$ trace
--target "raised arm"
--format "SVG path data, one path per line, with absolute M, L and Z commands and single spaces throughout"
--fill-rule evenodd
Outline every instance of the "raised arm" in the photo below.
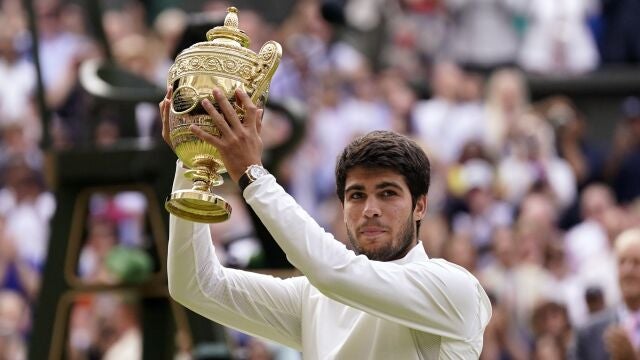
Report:
M 225 268 L 219 263 L 212 241 L 209 226 L 180 219 L 170 215 L 168 259 L 168 285 L 171 296 L 178 302 L 198 313 L 221 324 L 258 336 L 270 339 L 296 349 L 301 350 L 301 285 L 307 281 L 299 277 L 284 280 L 265 275 Z M 162 135 L 166 143 L 172 147 L 169 131 L 169 116 L 172 94 L 172 89 L 169 85 L 165 98 L 158 104 L 162 122 Z M 184 170 L 178 161 L 172 190 L 188 189 L 193 185 L 184 176 Z
M 283 280 L 271 276 L 222 267 L 216 256 L 208 225 L 186 221 L 171 215 L 169 233 L 168 266 L 168 281 L 170 294 L 176 301 L 197 313 L 221 324 L 258 336 L 270 339 L 296 349 L 301 350 L 301 310 L 300 289 L 301 277 Z M 187 188 L 191 185 L 183 175 L 183 171 L 179 165 L 174 182 L 174 190 Z

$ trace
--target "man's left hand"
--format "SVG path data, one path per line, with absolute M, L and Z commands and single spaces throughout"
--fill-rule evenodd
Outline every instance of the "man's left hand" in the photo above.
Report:
M 260 135 L 263 110 L 258 108 L 251 100 L 248 94 L 242 89 L 236 89 L 235 93 L 237 105 L 242 107 L 244 111 L 244 118 L 242 122 L 236 111 L 220 89 L 213 89 L 213 95 L 221 110 L 221 115 L 208 99 L 202 100 L 202 105 L 212 119 L 214 124 L 220 132 L 220 136 L 211 135 L 195 125 L 190 125 L 190 130 L 199 138 L 217 148 L 228 173 L 232 180 L 236 182 L 249 166 L 255 164 L 260 164 L 263 150 L 263 143 Z

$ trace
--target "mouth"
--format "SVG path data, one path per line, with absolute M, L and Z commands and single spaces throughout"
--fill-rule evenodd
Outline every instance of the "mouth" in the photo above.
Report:
M 379 236 L 385 233 L 386 233 L 386 229 L 383 228 L 378 226 L 366 226 L 361 228 L 359 232 L 362 236 L 370 238 Z

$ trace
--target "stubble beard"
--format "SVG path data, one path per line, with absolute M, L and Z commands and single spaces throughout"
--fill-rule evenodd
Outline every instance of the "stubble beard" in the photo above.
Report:
M 361 254 L 367 256 L 370 260 L 383 261 L 391 261 L 399 259 L 406 255 L 414 243 L 415 237 L 415 231 L 414 222 L 411 215 L 403 227 L 400 236 L 400 242 L 392 242 L 388 245 L 369 250 L 363 248 L 359 245 L 356 237 L 351 228 L 347 227 L 347 233 L 349 241 L 353 250 L 357 255 Z

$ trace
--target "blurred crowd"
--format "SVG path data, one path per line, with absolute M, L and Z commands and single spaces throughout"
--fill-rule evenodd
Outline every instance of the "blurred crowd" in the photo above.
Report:
M 640 3 L 632 0 L 303 0 L 295 2 L 282 21 L 275 22 L 251 8 L 240 9 L 240 27 L 249 34 L 254 52 L 267 40 L 277 40 L 285 52 L 271 85 L 270 101 L 305 109 L 305 132 L 297 147 L 272 169 L 281 184 L 328 230 L 343 242 L 346 237 L 333 177 L 336 156 L 350 140 L 373 129 L 390 129 L 409 135 L 425 147 L 433 166 L 428 215 L 419 234 L 430 257 L 443 257 L 468 269 L 480 279 L 492 299 L 494 314 L 485 336 L 483 359 L 579 359 L 578 335 L 601 314 L 625 304 L 627 294 L 620 288 L 616 239 L 640 224 L 640 94 L 627 94 L 615 119 L 587 118 L 571 97 L 561 93 L 533 102 L 527 80 L 531 76 L 583 76 L 609 65 L 637 65 L 640 61 Z M 102 1 L 105 44 L 91 31 L 86 8 L 76 1 L 34 0 L 41 76 L 34 67 L 34 44 L 22 0 L 0 0 L 0 213 L 0 359 L 24 359 L 30 333 L 32 309 L 37 299 L 49 241 L 50 221 L 56 209 L 55 197 L 44 180 L 43 132 L 49 134 L 50 150 L 68 150 L 87 145 L 98 148 L 111 147 L 124 137 L 121 117 L 112 109 L 97 106 L 80 82 L 82 63 L 110 55 L 121 68 L 162 89 L 181 40 L 193 17 L 176 4 L 153 15 L 141 0 Z M 123 330 L 106 345 L 106 335 L 83 330 L 91 311 L 100 311 L 103 319 L 124 319 L 128 329 L 136 328 L 135 306 L 119 297 L 105 299 L 78 299 L 82 306 L 73 315 L 69 354 L 78 359 L 105 357 L 113 343 L 139 350 L 140 339 Z M 231 221 L 212 226 L 221 259 L 230 266 L 249 267 L 264 256 L 250 217 L 233 186 L 220 188 L 235 209 Z M 95 264 L 106 259 L 106 249 L 138 241 L 127 237 L 121 217 L 97 216 L 87 221 L 85 246 L 77 268 L 80 275 L 112 282 L 114 277 Z M 240 359 L 286 359 L 297 357 L 281 348 L 230 331 Z M 135 108 L 136 137 L 160 141 L 157 103 L 139 103 Z M 291 132 L 275 112 L 265 112 L 265 146 L 279 143 Z M 145 201 L 138 195 L 108 200 L 110 213 L 122 214 L 136 208 L 136 226 Z M 199 13 L 220 20 L 229 4 L 223 1 L 203 1 Z M 616 124 L 612 138 L 604 140 L 588 131 L 593 122 Z M 44 103 L 50 111 L 48 121 L 43 123 L 37 97 L 40 82 L 44 90 Z M 638 336 L 627 337 L 638 352 Z

